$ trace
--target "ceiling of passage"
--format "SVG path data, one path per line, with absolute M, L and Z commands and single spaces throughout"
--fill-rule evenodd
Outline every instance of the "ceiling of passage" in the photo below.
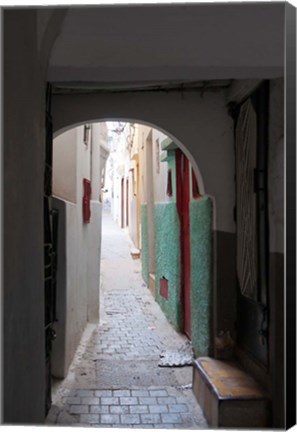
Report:
M 216 80 L 278 77 L 283 75 L 284 53 L 284 19 L 285 3 L 251 3 L 205 4 L 128 5 L 72 7 L 68 10 L 60 34 L 56 40 L 52 51 L 48 73 L 48 80 L 62 86 L 71 83 L 71 87 L 89 86 L 98 88 L 112 86 L 116 84 L 142 83 L 147 84 L 165 82 L 194 82 L 206 80 Z

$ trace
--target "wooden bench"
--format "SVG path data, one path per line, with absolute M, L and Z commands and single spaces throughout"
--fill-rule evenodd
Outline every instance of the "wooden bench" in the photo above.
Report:
M 263 390 L 255 380 L 240 368 L 236 362 L 218 360 L 207 357 L 201 357 L 193 362 L 193 391 L 197 400 L 201 407 L 210 427 L 259 428 L 264 428 L 269 426 L 269 399 Z

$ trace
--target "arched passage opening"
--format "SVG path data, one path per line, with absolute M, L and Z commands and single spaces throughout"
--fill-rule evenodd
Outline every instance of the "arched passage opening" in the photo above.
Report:
M 220 288 L 214 290 L 213 299 L 216 304 L 217 312 L 214 317 L 214 334 L 234 328 L 236 276 L 234 269 L 235 252 L 234 247 L 235 225 L 234 216 L 235 194 L 234 178 L 235 172 L 233 121 L 228 110 L 224 86 L 213 89 L 207 89 L 203 92 L 199 89 L 186 92 L 139 92 L 75 94 L 53 94 L 52 99 L 52 109 L 54 133 L 65 130 L 73 125 L 96 119 L 135 120 L 156 126 L 162 131 L 174 139 L 184 151 L 194 169 L 200 190 L 203 194 L 207 193 L 212 200 L 213 216 L 213 241 L 215 245 L 213 257 L 213 281 L 215 286 Z
M 213 272 L 206 271 L 204 275 L 211 275 L 210 287 L 213 283 L 214 290 L 205 288 L 207 302 L 200 302 L 201 309 L 199 317 L 206 325 L 197 326 L 198 332 L 202 338 L 199 342 L 201 350 L 197 350 L 197 354 L 211 354 L 211 349 L 214 348 L 214 356 L 228 356 L 229 352 L 219 344 L 221 335 L 230 337 L 231 354 L 236 336 L 235 351 L 241 341 L 236 332 L 236 319 L 240 317 L 240 308 L 236 304 L 238 291 L 236 261 L 238 257 L 236 244 L 238 240 L 235 227 L 239 225 L 234 209 L 236 205 L 235 188 L 238 187 L 234 172 L 241 169 L 235 160 L 234 143 L 234 122 L 229 114 L 224 93 L 221 89 L 202 96 L 195 92 L 188 92 L 184 98 L 179 94 L 113 94 L 68 95 L 54 96 L 53 113 L 55 131 L 61 131 L 81 122 L 88 122 L 93 119 L 124 120 L 145 119 L 147 125 L 157 125 L 163 132 L 170 131 L 171 141 L 188 145 L 184 150 L 189 159 L 193 158 L 194 172 L 195 172 L 195 161 L 199 162 L 199 171 L 196 165 L 198 189 L 201 184 L 208 196 L 215 199 L 215 206 L 211 206 L 212 215 L 213 240 L 215 247 L 210 250 L 210 256 L 213 263 Z M 156 277 L 157 269 L 150 269 L 147 263 L 147 281 L 149 282 L 151 273 L 155 274 L 155 280 L 162 279 L 162 294 L 160 302 L 169 316 L 173 309 L 164 306 L 169 304 L 166 298 L 166 274 L 160 274 Z M 252 336 L 249 340 L 257 343 L 268 359 L 267 343 Z M 193 246 L 198 256 L 203 248 L 204 235 L 199 242 L 194 242 Z M 250 369 L 256 377 L 271 379 L 261 374 L 255 362 Z M 236 353 L 243 364 L 248 358 L 238 349 Z M 261 91 L 267 83 L 263 82 L 258 89 L 254 90 L 253 95 Z M 242 320 L 249 325 L 255 322 L 248 316 Z M 278 81 L 272 89 L 275 92 L 282 86 Z M 243 326 L 241 336 L 245 337 L 248 333 Z M 266 310 L 261 308 L 258 316 L 264 316 Z M 148 215 L 147 207 L 143 206 L 143 215 Z M 165 237 L 160 247 L 166 243 L 169 236 Z M 153 141 L 147 134 L 144 141 Z M 254 328 L 250 333 L 257 334 L 258 330 Z M 217 347 L 211 345 L 214 341 L 218 343 Z M 238 106 L 244 105 L 242 99 Z M 156 111 L 152 110 L 152 106 L 156 106 Z M 174 250 L 169 245 L 168 250 Z M 263 381 L 265 387 L 268 381 Z M 258 145 L 256 139 L 253 144 Z M 201 269 L 197 266 L 199 273 Z
M 43 173 L 44 79 L 40 72 L 38 42 L 36 38 L 36 10 L 26 11 L 6 11 L 5 24 L 5 65 L 5 105 L 7 124 L 5 133 L 5 169 L 6 184 L 13 184 L 17 193 L 11 194 L 9 187 L 5 195 L 5 208 L 6 220 L 5 235 L 7 248 L 5 256 L 8 269 L 6 273 L 5 318 L 7 324 L 4 336 L 8 342 L 5 354 L 5 421 L 42 421 L 44 413 L 43 381 L 44 371 L 44 331 L 43 327 L 44 297 L 41 288 L 43 281 L 42 193 L 41 186 Z M 235 243 L 234 239 L 233 208 L 234 171 L 232 171 L 233 137 L 232 121 L 227 115 L 226 100 L 221 89 L 216 94 L 200 96 L 199 92 L 191 95 L 187 94 L 183 104 L 181 95 L 177 96 L 182 107 L 172 116 L 173 97 L 167 95 L 169 102 L 165 110 L 159 99 L 153 111 L 151 103 L 146 106 L 156 115 L 166 111 L 175 123 L 174 135 L 184 142 L 189 142 L 177 132 L 192 130 L 185 126 L 185 112 L 196 126 L 196 137 L 202 137 L 203 146 L 196 140 L 191 150 L 199 164 L 207 192 L 216 197 L 216 228 L 220 231 L 216 239 L 220 266 L 216 270 L 221 299 L 229 305 L 235 283 L 234 258 Z M 279 35 L 278 49 L 271 52 L 265 43 L 272 38 L 263 33 L 263 22 L 267 22 L 267 7 L 264 15 L 258 13 L 258 5 L 251 16 L 251 23 L 255 21 L 255 16 L 260 17 L 259 32 L 254 32 L 254 26 L 247 25 L 246 31 L 234 32 L 232 27 L 222 25 L 222 29 L 230 28 L 229 34 L 239 34 L 243 48 L 248 45 L 252 35 L 256 43 L 250 45 L 264 49 L 269 58 L 260 66 L 257 59 L 264 58 L 259 50 L 250 50 L 255 54 L 254 61 L 237 63 L 242 73 L 234 75 L 234 65 L 230 56 L 230 43 L 222 39 L 227 55 L 225 67 L 211 68 L 217 78 L 269 78 L 279 97 L 271 97 L 272 109 L 269 118 L 271 137 L 269 141 L 269 153 L 274 159 L 269 164 L 269 178 L 279 186 L 283 180 L 282 172 L 274 174 L 283 164 L 277 162 L 283 153 L 282 147 L 283 119 L 282 109 L 283 97 L 283 47 L 284 5 L 272 6 L 278 25 L 271 27 L 273 35 Z M 264 381 L 268 379 L 274 406 L 274 416 L 279 418 L 279 407 L 283 405 L 282 388 L 283 379 L 281 374 L 283 357 L 281 352 L 282 338 L 283 309 L 280 305 L 283 299 L 283 220 L 282 193 L 275 195 L 273 186 L 270 201 L 277 210 L 269 213 L 271 241 L 269 250 L 271 266 L 269 296 L 272 302 L 271 313 L 271 325 L 268 333 L 270 348 L 269 371 L 259 371 Z M 202 55 L 196 58 L 202 61 L 191 74 L 176 78 L 203 79 L 205 72 L 213 62 Z M 222 314 L 223 301 L 219 301 L 219 310 L 224 331 L 234 322 L 229 313 Z M 259 324 L 249 342 L 268 347 L 257 332 L 263 330 L 260 319 Z M 206 152 L 212 156 L 212 169 L 209 176 L 203 171 L 206 166 L 204 162 Z M 130 63 L 131 81 L 138 75 L 138 70 Z M 191 38 L 201 44 L 201 50 L 205 50 L 205 38 Z M 34 100 L 34 104 L 27 104 L 25 112 L 20 100 Z M 194 29 L 205 31 L 203 26 L 198 26 L 193 13 L 189 11 L 194 18 Z M 161 78 L 167 81 L 171 77 L 167 67 Z M 81 65 L 85 80 L 89 79 L 89 70 Z M 246 323 L 255 322 L 253 313 L 248 313 Z M 81 79 L 82 75 L 74 77 L 64 70 L 67 79 Z M 193 100 L 192 110 L 183 109 L 189 100 Z M 100 94 L 101 106 L 106 107 L 106 96 Z M 247 356 L 247 369 L 251 370 L 251 356 Z M 225 16 L 232 20 L 235 15 L 227 10 Z M 260 33 L 264 35 L 261 46 L 257 41 Z M 271 79 L 276 76 L 280 78 L 280 86 Z M 61 78 L 58 68 L 55 78 L 58 82 Z M 137 107 L 135 97 L 131 97 L 131 104 Z M 241 49 L 242 58 L 246 60 L 245 49 Z M 77 35 L 79 25 L 74 28 L 73 35 Z M 246 15 L 238 11 L 239 15 L 246 21 Z M 208 117 L 208 123 L 202 113 L 204 109 Z M 209 29 L 213 41 L 213 25 Z M 135 44 L 140 40 L 136 31 Z M 113 107 L 117 96 L 111 98 Z M 73 40 L 76 55 L 76 36 Z M 102 28 L 94 20 L 96 29 Z M 183 52 L 191 52 L 185 48 L 181 45 Z M 219 191 L 228 191 L 228 197 Z M 273 424 L 283 424 L 283 419 Z M 114 30 L 116 26 L 109 26 L 109 30 Z M 203 109 L 196 108 L 199 104 L 203 105 Z M 180 71 L 185 70 L 181 62 Z M 99 38 L 93 38 L 96 45 Z M 196 10 L 201 20 L 201 12 Z M 179 10 L 176 17 L 180 21 Z M 163 22 L 159 29 L 163 32 Z M 118 76 L 123 72 L 117 69 Z M 82 46 L 83 53 L 87 44 Z M 73 98 L 68 99 L 73 105 Z M 116 44 L 118 38 L 112 39 Z M 102 42 L 110 39 L 105 37 Z M 128 51 L 133 54 L 130 46 Z M 236 21 L 240 29 L 240 22 Z M 210 74 L 209 79 L 215 76 Z
M 212 254 L 212 207 L 210 198 L 205 195 L 202 180 L 197 165 L 193 166 L 187 155 L 189 151 L 170 134 L 157 128 L 149 123 L 139 122 L 135 120 L 121 118 L 122 123 L 129 127 L 123 143 L 128 145 L 126 154 L 129 164 L 125 161 L 119 161 L 116 167 L 118 182 L 119 210 L 115 218 L 121 227 L 127 225 L 136 249 L 141 249 L 142 277 L 167 318 L 179 332 L 185 333 L 192 342 L 195 355 L 208 355 L 210 348 L 210 306 L 212 276 L 211 272 Z M 77 201 L 61 205 L 57 192 L 59 185 L 55 164 L 60 163 L 59 174 L 69 180 L 70 176 L 69 166 L 72 162 L 69 156 L 74 147 L 81 148 L 76 155 L 76 185 L 82 184 L 84 180 L 90 181 L 92 193 L 90 225 L 82 228 L 98 229 L 99 216 L 96 207 L 101 211 L 103 202 L 101 189 L 105 189 L 105 185 L 101 182 L 102 173 L 105 169 L 105 160 L 96 174 L 96 163 L 93 159 L 102 156 L 102 150 L 94 145 L 96 141 L 108 140 L 108 134 L 101 130 L 106 121 L 96 119 L 56 133 L 54 142 L 53 175 L 53 192 L 56 196 L 54 204 L 64 212 L 65 225 L 68 232 L 70 244 L 65 249 L 74 254 L 74 235 L 81 236 L 81 243 L 77 250 L 78 264 L 71 267 L 76 270 L 83 260 L 84 250 L 88 253 L 96 250 L 88 241 L 98 241 L 98 234 L 80 232 L 79 224 L 84 221 L 79 218 L 74 222 L 70 215 L 75 213 L 74 207 L 84 214 L 84 207 L 81 211 L 81 202 L 84 198 L 81 185 L 81 196 L 77 195 Z M 88 288 L 88 310 L 93 309 L 97 300 L 92 288 Z M 91 263 L 92 259 L 87 258 L 87 270 L 89 277 L 92 272 Z M 60 362 L 60 356 L 56 352 L 56 362 Z M 85 162 L 91 167 L 88 171 L 84 166 Z M 126 162 L 126 170 L 121 166 Z M 65 177 L 65 167 L 68 173 Z M 72 261 L 69 255 L 68 262 Z M 96 319 L 96 313 L 92 316 Z
M 69 130 L 82 125 L 86 124 L 108 122 L 113 122 L 117 121 L 123 123 L 135 123 L 143 125 L 158 130 L 163 133 L 166 137 L 170 138 L 185 154 L 189 160 L 194 170 L 195 174 L 201 194 L 205 194 L 205 189 L 204 184 L 200 170 L 196 161 L 186 145 L 182 142 L 176 136 L 166 129 L 165 129 L 157 123 L 153 123 L 149 121 L 145 121 L 143 118 L 133 117 L 113 116 L 111 117 L 106 117 L 86 118 L 82 121 L 79 121 L 55 130 L 55 124 L 54 127 L 54 132 L 53 137 L 55 138 Z

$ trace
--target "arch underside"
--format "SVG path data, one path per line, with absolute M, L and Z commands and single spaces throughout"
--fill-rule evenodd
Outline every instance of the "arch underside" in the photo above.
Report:
M 226 190 L 230 190 L 230 185 L 233 181 L 232 174 L 232 157 L 233 152 L 232 121 L 227 112 L 225 97 L 222 88 L 212 92 L 207 92 L 202 95 L 200 90 L 193 91 L 182 94 L 177 92 L 171 93 L 158 92 L 154 93 L 146 92 L 102 94 L 52 95 L 52 107 L 54 134 L 56 136 L 71 128 L 85 123 L 107 121 L 121 121 L 134 122 L 147 125 L 159 130 L 173 140 L 183 151 L 193 166 L 198 182 L 201 193 L 216 197 L 213 173 L 222 173 L 221 182 L 226 182 Z M 225 145 L 224 150 L 221 145 L 222 141 Z

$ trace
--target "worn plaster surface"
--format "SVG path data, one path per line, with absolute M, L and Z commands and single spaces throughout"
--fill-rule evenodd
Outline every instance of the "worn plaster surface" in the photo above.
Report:
M 145 204 L 141 204 L 140 208 L 141 224 L 141 252 L 142 272 L 142 276 L 147 285 L 148 284 L 149 272 L 149 252 L 148 231 L 148 224 L 147 209 L 147 205 Z
M 109 216 L 105 214 L 102 232 L 103 236 L 101 271 L 101 296 L 100 325 L 92 324 L 87 326 L 66 378 L 62 381 L 55 381 L 53 388 L 53 405 L 47 419 L 47 424 L 107 427 L 166 428 L 190 429 L 205 428 L 207 424 L 193 394 L 191 387 L 192 379 L 192 366 L 172 368 L 157 367 L 160 355 L 166 349 L 170 350 L 185 343 L 186 338 L 174 330 L 162 312 L 159 306 L 142 280 L 140 260 L 132 260 L 130 256 L 130 245 L 126 232 L 116 227 Z
M 209 328 L 210 324 L 210 307 L 211 285 L 211 253 L 212 231 L 212 206 L 210 198 L 205 196 L 197 200 L 190 201 L 190 228 L 191 250 L 191 313 L 192 341 L 193 349 L 196 356 L 208 355 L 210 332 Z
M 168 319 L 177 329 L 181 329 L 181 309 L 180 276 L 180 226 L 175 202 L 169 202 L 167 203 L 157 203 L 154 207 L 155 246 L 156 268 L 156 299 Z M 160 278 L 163 277 L 168 280 L 168 300 L 160 295 Z

